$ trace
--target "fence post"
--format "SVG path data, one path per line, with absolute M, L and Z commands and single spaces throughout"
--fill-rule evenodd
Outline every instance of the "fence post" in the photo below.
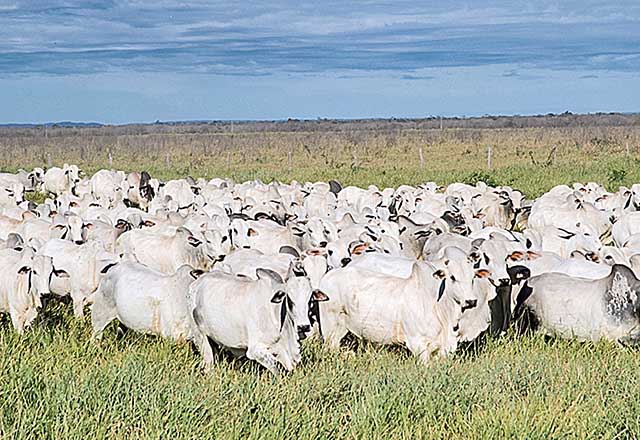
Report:
M 169 152 L 166 153 L 165 164 L 167 169 L 170 169 L 171 165 L 171 160 Z
M 490 145 L 488 146 L 487 159 L 487 166 L 488 170 L 491 170 L 492 168 L 492 146 Z
M 227 169 L 230 169 L 231 165 L 231 153 L 229 150 L 227 153 Z
M 423 169 L 424 169 L 424 163 L 423 150 L 421 146 L 419 149 L 419 156 L 420 168 Z
M 359 167 L 358 166 L 358 159 L 357 150 L 357 146 L 354 146 L 353 153 L 353 163 L 352 167 L 355 168 Z
M 49 168 L 49 170 L 52 166 L 52 160 L 51 153 L 49 152 L 47 152 L 47 168 Z
M 628 160 L 630 157 L 630 149 L 629 142 L 627 142 L 626 145 L 626 156 Z
M 290 148 L 287 154 L 288 158 L 288 168 L 290 172 L 292 169 L 292 152 Z
M 553 150 L 553 160 L 552 164 L 554 165 L 556 164 L 557 154 L 557 149 L 558 149 L 557 145 L 554 145 Z
M 110 169 L 113 169 L 113 159 L 111 150 L 109 148 L 108 155 L 108 160 Z

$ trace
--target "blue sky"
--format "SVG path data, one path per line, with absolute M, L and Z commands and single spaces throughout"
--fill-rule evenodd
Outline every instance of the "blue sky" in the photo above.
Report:
M 88 0 L 0 0 L 0 122 L 91 121 L 114 123 L 195 119 L 245 119 L 391 117 L 416 117 L 436 115 L 528 114 L 553 112 L 640 111 L 640 1 L 523 1 L 519 0 L 461 1 L 328 1 L 300 2 L 286 1 Z

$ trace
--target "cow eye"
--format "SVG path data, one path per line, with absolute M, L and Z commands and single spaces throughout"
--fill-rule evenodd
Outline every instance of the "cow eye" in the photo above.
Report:
M 487 264 L 488 265 L 490 260 L 488 256 L 485 254 L 484 253 L 484 258 L 485 264 Z
M 451 281 L 455 282 L 456 280 L 455 276 L 451 275 L 450 277 Z
M 610 255 L 608 255 L 604 257 L 606 258 L 604 259 L 608 260 L 612 260 L 614 258 Z
M 333 255 L 333 250 L 328 250 L 328 255 L 331 256 Z

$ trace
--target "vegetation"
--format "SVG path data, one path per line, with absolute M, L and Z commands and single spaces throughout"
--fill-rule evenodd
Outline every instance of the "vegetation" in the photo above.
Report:
M 634 349 L 604 343 L 594 344 L 548 339 L 541 335 L 507 336 L 423 368 L 405 350 L 352 342 L 334 353 L 313 340 L 304 345 L 302 366 L 292 373 L 275 379 L 253 363 L 232 359 L 221 352 L 210 375 L 200 369 L 200 358 L 193 348 L 121 330 L 113 323 L 99 344 L 91 340 L 89 318 L 74 320 L 68 305 L 51 301 L 27 335 L 16 336 L 6 316 L 0 322 L 0 438 L 373 438 L 637 438 L 640 434 L 640 354 Z M 342 131 L 226 132 L 184 134 L 184 126 L 177 133 L 109 134 L 109 129 L 61 129 L 45 138 L 29 129 L 4 134 L 0 140 L 6 154 L 0 161 L 5 170 L 38 166 L 66 161 L 80 163 L 88 173 L 107 165 L 110 151 L 114 168 L 146 170 L 159 177 L 225 175 L 237 179 L 324 180 L 335 177 L 346 184 L 391 186 L 432 180 L 442 183 L 480 180 L 517 187 L 533 197 L 559 183 L 594 180 L 612 188 L 640 181 L 638 154 L 640 131 L 636 126 L 593 126 L 583 127 L 472 129 L 463 128 Z M 487 145 L 493 146 L 492 170 L 487 169 Z M 423 149 L 424 169 L 419 164 L 419 148 Z M 102 135 L 89 136 L 90 130 L 104 130 Z

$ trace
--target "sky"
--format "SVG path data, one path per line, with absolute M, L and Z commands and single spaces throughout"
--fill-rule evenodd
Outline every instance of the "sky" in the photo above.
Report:
M 0 123 L 68 121 L 94 121 L 106 123 L 149 122 L 157 120 L 243 120 L 248 119 L 470 116 L 489 114 L 527 114 L 573 112 L 640 112 L 640 4 L 639 0 L 605 1 L 584 0 L 392 1 L 323 1 L 84 0 L 0 0 Z

